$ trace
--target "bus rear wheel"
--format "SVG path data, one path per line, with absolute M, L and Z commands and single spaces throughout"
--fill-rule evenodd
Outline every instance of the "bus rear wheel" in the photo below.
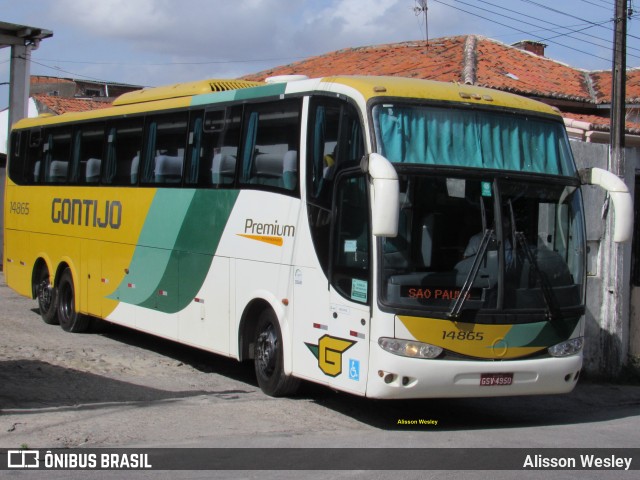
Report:
M 89 318 L 77 312 L 75 306 L 75 291 L 71 272 L 68 267 L 62 274 L 58 286 L 58 318 L 61 328 L 67 332 L 78 333 L 83 332 L 87 330 L 89 325 Z
M 283 362 L 283 352 L 282 337 L 275 313 L 268 308 L 262 312 L 258 319 L 254 347 L 254 366 L 258 385 L 265 394 L 275 397 L 286 396 L 295 393 L 299 385 L 299 380 L 284 373 Z
M 55 325 L 59 324 L 57 316 L 58 296 L 57 288 L 51 285 L 49 272 L 47 267 L 41 268 L 37 278 L 35 291 L 38 303 L 39 310 L 41 317 L 46 324 Z

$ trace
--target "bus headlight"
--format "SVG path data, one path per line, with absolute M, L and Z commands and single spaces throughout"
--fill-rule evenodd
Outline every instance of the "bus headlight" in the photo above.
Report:
M 548 352 L 551 356 L 556 357 L 563 357 L 573 355 L 578 353 L 582 350 L 584 343 L 584 337 L 577 337 L 555 345 L 548 348 Z
M 386 351 L 397 355 L 415 358 L 421 358 L 430 359 L 438 357 L 442 353 L 443 349 L 440 347 L 425 343 L 415 341 L 403 340 L 383 337 L 378 339 L 378 342 L 381 348 Z

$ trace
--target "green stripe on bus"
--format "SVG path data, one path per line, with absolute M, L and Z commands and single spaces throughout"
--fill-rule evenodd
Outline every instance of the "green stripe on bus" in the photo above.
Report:
M 284 94 L 286 89 L 286 83 L 278 83 L 263 86 L 206 94 L 195 96 L 192 99 L 191 105 L 196 106 L 219 103 L 247 100 L 265 97 L 272 97 Z
M 237 91 L 236 100 L 245 100 L 263 97 L 270 97 L 282 95 L 285 93 L 287 83 L 275 83 L 263 86 L 243 89 Z
M 548 347 L 556 344 L 569 338 L 578 323 L 579 319 L 574 317 L 565 319 L 557 319 L 551 322 L 547 321 L 541 322 L 513 325 L 507 334 L 504 339 L 511 347 Z
M 149 298 L 156 290 L 157 282 L 164 274 L 170 261 L 171 252 L 175 244 L 186 213 L 193 198 L 195 190 L 162 190 L 158 189 L 149 209 L 131 261 L 128 268 L 129 272 L 125 277 L 115 292 L 107 297 L 128 303 L 137 305 Z M 135 288 L 127 287 L 132 284 Z
M 204 105 L 212 103 L 217 103 L 230 102 L 235 100 L 236 90 L 231 90 L 233 91 L 228 91 L 206 94 L 195 96 L 192 99 L 191 105 L 194 106 Z
M 176 190 L 165 190 L 159 194 L 162 199 L 153 202 L 141 236 L 140 246 L 136 247 L 130 269 L 130 273 L 119 287 L 117 296 L 120 301 L 168 313 L 175 313 L 186 307 L 193 299 L 200 289 L 209 270 L 226 224 L 238 196 L 239 192 L 230 190 Z M 160 248 L 145 246 L 142 241 L 155 233 L 164 242 Z M 146 245 L 158 245 L 158 242 L 146 241 Z M 134 284 L 137 288 L 128 288 L 128 284 Z M 165 243 L 171 238 L 171 243 Z

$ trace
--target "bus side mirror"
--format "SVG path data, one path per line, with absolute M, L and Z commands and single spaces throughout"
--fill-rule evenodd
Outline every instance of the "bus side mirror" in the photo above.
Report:
M 626 242 L 631 240 L 633 232 L 634 212 L 633 200 L 626 184 L 616 175 L 606 170 L 598 168 L 589 168 L 580 170 L 580 176 L 583 184 L 590 185 L 597 185 L 607 191 L 614 205 L 614 233 L 613 238 L 615 242 Z
M 373 235 L 384 237 L 397 237 L 398 229 L 399 205 L 399 183 L 397 173 L 391 162 L 381 155 L 373 153 L 364 159 L 363 168 L 369 175 L 371 179 L 372 229 Z

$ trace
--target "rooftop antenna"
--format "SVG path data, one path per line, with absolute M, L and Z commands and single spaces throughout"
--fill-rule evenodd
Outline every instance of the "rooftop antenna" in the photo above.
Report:
M 415 15 L 418 16 L 424 14 L 425 20 L 425 33 L 426 37 L 427 47 L 428 48 L 429 41 L 428 20 L 428 9 L 427 0 L 416 0 L 416 4 L 414 8 Z

